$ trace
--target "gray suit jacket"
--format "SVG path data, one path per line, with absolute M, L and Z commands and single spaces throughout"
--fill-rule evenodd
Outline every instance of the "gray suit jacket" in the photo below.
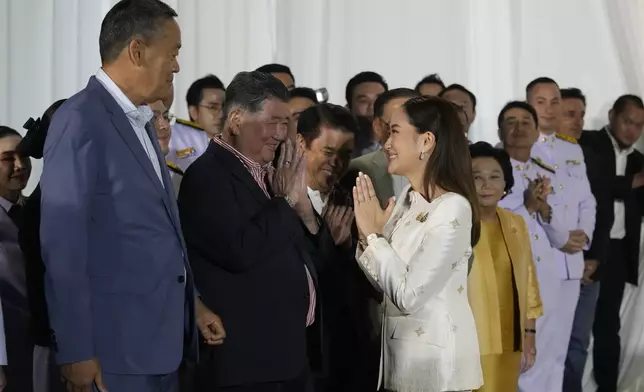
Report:
M 41 181 L 41 235 L 42 255 L 46 267 L 45 288 L 58 363 L 71 363 L 98 357 L 104 370 L 109 373 L 146 375 L 171 373 L 177 369 L 184 353 L 195 359 L 197 346 L 194 310 L 194 286 L 180 225 L 173 187 L 167 170 L 162 170 L 163 186 L 124 112 L 106 89 L 92 76 L 86 88 L 66 101 L 57 112 L 50 126 L 44 152 L 44 166 Z M 148 124 L 146 129 L 158 156 L 162 158 L 152 125 Z M 162 169 L 166 164 L 160 159 Z
M 388 164 L 386 155 L 380 148 L 379 150 L 359 157 L 352 160 L 349 166 L 350 175 L 355 176 L 356 173 L 361 171 L 370 177 L 374 185 L 377 197 L 382 207 L 386 207 L 389 199 L 395 195 L 393 179 L 387 169 Z

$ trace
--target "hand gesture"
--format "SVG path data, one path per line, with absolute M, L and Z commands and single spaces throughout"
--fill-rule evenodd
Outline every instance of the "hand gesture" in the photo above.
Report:
M 68 392 L 92 392 L 94 385 L 99 392 L 108 392 L 108 391 L 103 382 L 101 368 L 98 359 L 91 359 L 89 360 L 74 363 L 61 365 L 61 378 Z
M 540 182 L 538 179 L 529 182 L 528 186 L 524 192 L 524 205 L 529 212 L 533 213 L 537 211 L 541 202 L 539 199 L 541 193 Z
M 547 203 L 547 198 L 551 191 L 551 181 L 548 177 L 544 176 L 538 175 L 537 183 L 536 187 L 537 197 L 538 200 L 543 203 Z
M 533 333 L 525 333 L 524 338 L 523 356 L 524 356 L 521 372 L 524 373 L 531 369 L 534 365 L 536 361 L 537 350 L 536 349 L 536 335 Z
M 325 209 L 323 213 L 324 221 L 326 221 L 334 241 L 335 245 L 341 245 L 346 244 L 351 237 L 351 226 L 354 218 L 354 214 L 352 208 L 348 206 L 338 206 L 330 204 Z
M 591 278 L 594 273 L 596 272 L 598 265 L 598 261 L 593 259 L 588 259 L 590 260 L 585 260 L 585 266 L 582 279 L 582 284 L 587 285 L 594 283 L 593 279 Z
M 356 221 L 359 231 L 365 236 L 372 234 L 382 234 L 384 226 L 392 214 L 394 206 L 394 199 L 390 199 L 386 209 L 382 209 L 376 195 L 371 179 L 366 175 L 360 172 L 356 180 L 356 185 L 353 190 L 354 208 Z
M 306 197 L 306 186 L 305 163 L 304 155 L 300 148 L 295 146 L 292 140 L 289 138 L 281 145 L 281 153 L 278 161 L 278 165 L 271 179 L 271 188 L 276 196 L 288 196 L 294 204 L 298 204 L 301 200 L 302 196 Z
M 195 299 L 195 306 L 197 325 L 205 341 L 209 345 L 219 345 L 223 344 L 226 334 L 223 324 L 220 318 L 206 307 L 201 301 L 200 299 Z
M 561 250 L 569 254 L 574 254 L 582 251 L 588 240 L 586 234 L 581 230 L 571 230 L 569 233 L 569 238 L 567 242 Z

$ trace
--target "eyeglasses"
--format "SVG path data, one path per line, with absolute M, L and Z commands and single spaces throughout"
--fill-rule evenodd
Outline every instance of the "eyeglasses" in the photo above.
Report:
M 166 112 L 162 113 L 154 112 L 155 119 L 157 119 L 157 120 L 161 118 L 169 123 L 169 125 L 173 125 L 176 121 L 176 116 L 170 112 Z
M 206 105 L 200 104 L 199 107 L 202 107 L 211 111 L 215 113 L 219 113 L 222 109 L 222 106 L 220 105 Z

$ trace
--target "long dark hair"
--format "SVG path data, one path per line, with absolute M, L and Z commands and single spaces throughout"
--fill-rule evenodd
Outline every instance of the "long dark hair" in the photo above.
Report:
M 480 217 L 478 207 L 478 200 L 472 172 L 471 161 L 467 139 L 455 105 L 441 98 L 424 96 L 410 99 L 403 106 L 409 121 L 416 129 L 419 134 L 430 132 L 434 135 L 436 142 L 434 150 L 428 160 L 423 179 L 425 191 L 428 196 L 437 188 L 456 193 L 466 198 L 471 205 L 472 217 L 471 243 L 474 247 L 480 238 Z

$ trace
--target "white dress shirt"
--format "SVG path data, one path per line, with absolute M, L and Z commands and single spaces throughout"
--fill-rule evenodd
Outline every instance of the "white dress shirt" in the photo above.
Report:
M 143 105 L 137 108 L 107 74 L 100 67 L 95 76 L 96 78 L 117 102 L 125 113 L 144 150 L 149 158 L 162 186 L 164 186 L 162 178 L 161 169 L 158 156 L 155 151 L 153 143 L 156 142 L 151 140 L 145 128 L 148 123 L 153 119 L 153 111 L 147 106 Z
M 622 239 L 626 236 L 625 213 L 625 206 L 623 200 L 615 200 L 614 205 L 614 222 L 610 234 L 610 239 Z M 622 150 L 613 136 L 611 130 L 607 126 L 606 130 L 612 143 L 614 149 L 616 160 L 616 176 L 625 176 L 628 157 L 635 149 L 631 147 Z
M 322 195 L 319 191 L 311 189 L 310 187 L 307 187 L 308 196 L 316 212 L 321 215 L 328 202 L 329 197 L 328 194 Z

